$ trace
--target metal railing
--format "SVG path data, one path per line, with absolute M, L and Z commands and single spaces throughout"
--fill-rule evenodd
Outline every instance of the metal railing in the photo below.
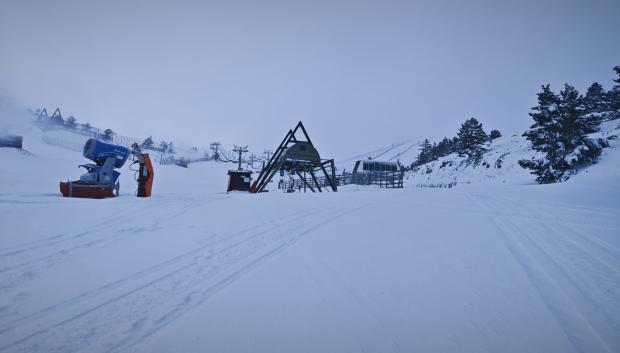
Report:
M 388 171 L 386 172 L 352 173 L 345 173 L 338 177 L 339 185 L 355 184 L 358 185 L 378 185 L 385 188 L 403 188 L 403 183 L 404 171 Z

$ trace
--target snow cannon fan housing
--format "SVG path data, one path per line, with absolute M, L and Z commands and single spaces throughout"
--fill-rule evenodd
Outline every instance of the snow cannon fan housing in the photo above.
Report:
M 115 157 L 116 160 L 113 168 L 121 168 L 125 163 L 130 153 L 129 149 L 124 147 L 107 143 L 91 138 L 84 144 L 83 155 L 84 157 L 93 161 L 98 165 L 103 165 L 109 157 Z

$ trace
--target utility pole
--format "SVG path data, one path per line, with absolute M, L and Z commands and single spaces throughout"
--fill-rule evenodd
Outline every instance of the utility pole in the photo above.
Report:
M 242 157 L 243 153 L 249 152 L 248 151 L 247 145 L 242 147 L 234 145 L 233 152 L 235 152 L 239 154 L 238 165 L 238 170 L 242 170 L 241 166 L 242 162 Z
M 219 142 L 214 142 L 210 144 L 210 148 L 213 152 L 213 158 L 217 161 L 219 161 L 219 148 L 221 145 L 221 143 Z
M 250 153 L 250 165 L 253 170 L 253 166 L 254 160 L 256 156 L 252 153 L 251 155 Z
M 272 151 L 274 150 L 264 150 L 264 152 L 263 152 L 266 156 L 266 160 L 269 161 L 274 152 Z

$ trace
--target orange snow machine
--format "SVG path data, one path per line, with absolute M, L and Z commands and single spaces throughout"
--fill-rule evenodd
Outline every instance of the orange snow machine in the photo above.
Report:
M 148 153 L 140 152 L 137 156 L 139 167 L 138 175 L 137 180 L 138 184 L 137 197 L 149 197 L 151 196 L 154 173 L 153 167 Z

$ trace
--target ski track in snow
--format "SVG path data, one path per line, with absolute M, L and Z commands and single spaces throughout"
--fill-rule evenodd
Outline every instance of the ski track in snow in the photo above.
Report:
M 176 217 L 204 204 L 206 202 L 191 202 L 180 206 L 176 211 L 170 212 L 152 205 L 128 212 L 121 212 L 113 214 L 102 221 L 79 231 L 65 233 L 48 237 L 43 239 L 10 247 L 0 250 L 0 290 L 9 290 L 14 288 L 22 282 L 33 280 L 45 271 L 49 270 L 67 258 L 86 251 L 94 251 L 118 241 L 126 239 L 133 236 L 146 235 L 151 231 L 161 228 L 166 222 L 170 222 Z M 138 228 L 132 227 L 118 227 L 117 225 L 148 214 L 153 219 L 152 224 L 147 227 Z M 215 199 L 208 202 L 212 202 L 220 199 Z M 69 246 L 63 246 L 67 242 Z
M 391 200 L 385 200 L 381 202 L 435 211 L 450 213 L 460 213 L 472 215 L 494 216 L 519 220 L 526 221 L 536 220 L 542 222 L 555 222 L 566 226 L 585 227 L 596 229 L 611 230 L 616 231 L 620 226 L 620 213 L 612 213 L 613 216 L 605 212 L 598 212 L 592 211 L 587 216 L 577 209 L 573 210 L 569 216 L 559 218 L 557 215 L 549 216 L 542 215 L 548 212 L 536 213 L 532 213 L 521 209 L 508 211 L 497 209 L 476 209 L 447 205 L 436 206 Z M 609 224 L 609 219 L 614 218 L 618 221 Z M 523 206 L 527 208 L 532 206 Z
M 597 212 L 587 209 L 588 217 L 595 217 L 587 223 L 585 218 L 576 223 L 573 218 L 584 210 L 561 206 L 545 205 L 541 209 L 556 211 L 554 217 L 540 217 L 540 213 L 535 211 L 538 206 L 527 205 L 504 196 L 493 194 L 467 195 L 480 209 L 490 217 L 498 229 L 506 245 L 529 279 L 577 351 L 582 352 L 613 352 L 615 347 L 620 346 L 620 272 L 620 252 L 609 244 L 592 234 L 597 229 L 618 229 L 616 225 L 609 224 L 602 227 L 594 222 L 602 222 L 610 217 L 608 211 Z M 590 231 L 580 231 L 578 227 L 586 228 Z M 498 209 L 505 210 L 501 212 L 493 211 Z M 595 216 L 606 216 L 599 219 Z
M 189 258 L 189 256 L 198 254 L 208 248 L 225 242 L 243 235 L 252 230 L 254 230 L 265 225 L 265 223 L 261 223 L 219 238 L 215 235 L 208 235 L 209 239 L 214 241 L 209 242 L 205 245 L 179 255 L 143 270 L 137 272 L 120 280 L 107 284 L 77 297 L 55 305 L 42 311 L 42 312 L 49 311 L 49 309 L 60 309 L 68 305 L 75 304 L 79 301 L 101 294 L 106 290 L 114 289 L 120 285 L 143 277 L 169 265 L 177 263 L 182 260 Z M 281 217 L 281 219 L 285 219 L 299 215 L 308 215 L 312 213 L 297 212 L 290 215 Z M 11 326 L 24 321 L 24 317 L 11 322 L 7 325 Z M 0 328 L 0 333 L 10 330 L 5 328 Z M 27 316 L 33 316 L 33 314 Z
M 87 292 L 37 311 L 20 315 L 20 311 L 8 318 L 4 316 L 0 332 L 3 343 L 0 347 L 1 352 L 76 352 L 84 349 L 111 352 L 127 351 L 188 311 L 204 302 L 214 293 L 231 283 L 237 278 L 293 244 L 301 237 L 332 221 L 365 206 L 361 205 L 337 212 L 334 207 L 312 209 L 298 212 L 223 235 L 216 235 L 206 244 Z M 118 239 L 118 235 L 98 236 L 107 233 L 128 235 L 118 229 L 114 230 L 105 221 L 100 225 L 108 225 L 103 231 L 60 234 L 35 242 L 25 243 L 2 251 L 2 259 L 17 255 L 27 257 L 30 252 L 51 252 L 33 261 L 16 266 L 3 269 L 11 278 L 20 277 L 20 271 L 31 270 L 39 262 L 43 263 L 39 271 L 45 267 L 60 261 L 78 251 Z M 190 203 L 178 209 L 177 213 L 181 214 L 199 205 Z M 73 241 L 77 238 L 89 239 L 75 246 Z M 124 216 L 131 217 L 149 210 L 142 210 Z M 1 289 L 6 291 L 6 275 Z M 66 243 L 70 246 L 67 250 L 61 246 Z

